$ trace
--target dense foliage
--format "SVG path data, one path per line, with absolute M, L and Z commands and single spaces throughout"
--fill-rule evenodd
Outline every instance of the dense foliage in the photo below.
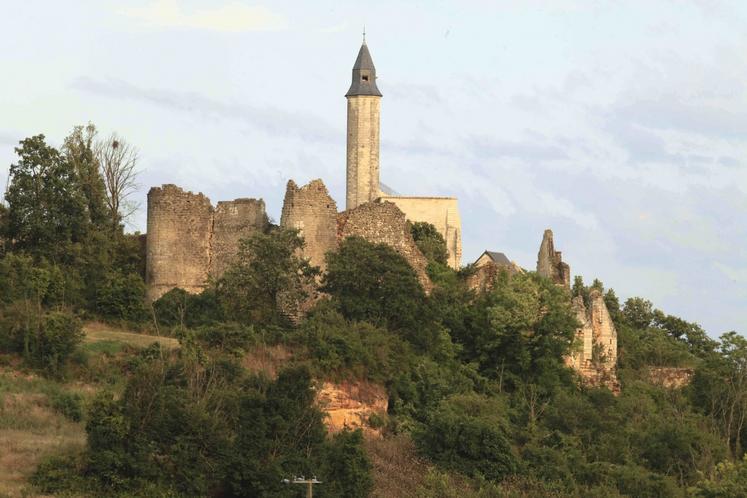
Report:
M 298 496 L 302 489 L 281 482 L 300 473 L 324 481 L 314 491 L 316 496 L 367 496 L 376 483 L 361 431 L 327 434 L 324 417 L 314 399 L 318 381 L 374 383 L 386 389 L 389 410 L 366 421 L 389 439 L 408 440 L 422 460 L 420 486 L 411 496 L 563 496 L 710 497 L 747 495 L 747 339 L 732 331 L 712 340 L 699 325 L 668 315 L 643 298 L 620 299 L 598 279 L 588 286 L 577 277 L 570 292 L 531 272 L 498 275 L 490 290 L 479 294 L 467 289 L 465 274 L 448 268 L 445 241 L 431 224 L 412 223 L 411 234 L 428 263 L 433 290 L 427 295 L 407 261 L 390 247 L 352 236 L 327 256 L 324 276 L 299 255 L 305 242 L 298 232 L 275 227 L 242 241 L 234 263 L 199 295 L 175 288 L 146 306 L 141 238 L 124 233 L 125 205 L 102 175 L 102 159 L 111 167 L 115 143 L 99 148 L 94 126 L 76 127 L 58 151 L 40 135 L 21 141 L 0 215 L 0 353 L 6 363 L 47 375 L 58 385 L 66 379 L 89 382 L 95 396 L 59 391 L 50 396 L 50 408 L 85 426 L 87 441 L 84 451 L 52 456 L 41 463 L 32 481 L 41 492 L 98 496 Z M 588 301 L 592 291 L 601 292 L 617 329 L 619 394 L 585 384 L 565 363 L 579 325 L 570 306 L 573 295 Z M 100 344 L 104 359 L 91 360 L 91 349 L 82 343 L 82 321 L 92 319 L 125 324 L 142 331 L 179 338 L 177 350 Z M 652 380 L 652 367 L 678 368 L 692 378 L 684 388 L 666 388 Z

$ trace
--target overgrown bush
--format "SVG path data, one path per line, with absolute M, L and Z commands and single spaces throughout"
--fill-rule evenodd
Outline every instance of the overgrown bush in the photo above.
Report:
M 428 418 L 423 426 L 414 433 L 415 441 L 422 453 L 441 466 L 472 476 L 482 476 L 491 480 L 499 480 L 518 471 L 519 464 L 507 433 L 508 421 L 506 415 L 506 408 L 499 399 L 470 394 L 455 396 L 443 401 L 440 405 Z
M 166 293 L 153 303 L 153 307 L 158 326 L 172 327 L 177 326 L 198 327 L 223 321 L 224 315 L 216 293 L 214 289 L 209 288 L 198 294 L 191 294 L 179 288 L 174 288 Z
M 142 322 L 149 317 L 144 303 L 146 290 L 144 282 L 139 275 L 132 273 L 126 275 L 118 272 L 111 272 L 106 275 L 105 279 L 97 289 L 96 311 L 104 317 L 132 322 Z
M 21 301 L 12 304 L 0 312 L 0 348 L 6 352 L 13 352 L 22 354 L 26 362 L 30 365 L 41 370 L 48 375 L 57 376 L 61 375 L 66 362 L 83 338 L 81 323 L 75 316 L 68 312 L 62 311 L 45 312 L 38 306 L 28 301 Z

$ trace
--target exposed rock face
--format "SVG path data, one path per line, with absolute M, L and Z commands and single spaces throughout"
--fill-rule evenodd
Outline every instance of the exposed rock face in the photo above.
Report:
M 561 252 L 554 249 L 553 235 L 552 230 L 548 229 L 544 233 L 538 256 L 537 267 L 537 273 L 545 277 L 550 279 L 555 283 L 570 288 L 570 266 L 566 263 L 562 262 Z
M 577 370 L 588 383 L 595 385 L 605 385 L 615 392 L 619 392 L 619 384 L 616 377 L 617 349 L 617 332 L 600 291 L 596 289 L 592 289 L 589 296 L 589 308 L 585 306 L 583 298 L 579 296 L 574 297 L 572 304 L 577 320 L 581 323 L 581 327 L 576 331 L 576 336 L 578 349 L 566 358 L 566 364 Z
M 388 397 L 385 389 L 381 386 L 365 383 L 349 383 L 335 384 L 325 381 L 317 393 L 317 403 L 328 415 L 326 422 L 329 431 L 335 433 L 347 427 L 351 429 L 361 428 L 366 436 L 380 437 L 379 431 L 370 427 L 367 422 L 372 414 L 385 415 L 388 408 Z
M 649 381 L 654 384 L 660 385 L 668 389 L 678 389 L 687 386 L 691 381 L 695 371 L 695 368 L 671 367 L 648 367 L 648 371 Z
M 175 185 L 169 184 L 151 188 L 148 194 L 148 212 L 146 246 L 146 270 L 147 298 L 151 302 L 175 287 L 179 287 L 189 292 L 198 293 L 204 290 L 210 276 L 220 277 L 237 252 L 239 239 L 267 229 L 268 221 L 263 200 L 253 199 L 239 199 L 232 201 L 222 202 L 214 209 L 206 196 L 185 191 Z
M 298 229 L 305 242 L 303 256 L 310 259 L 311 264 L 319 267 L 323 272 L 326 267 L 325 256 L 327 252 L 337 250 L 337 207 L 335 202 L 330 196 L 322 180 L 317 179 L 304 186 L 299 188 L 291 179 L 288 183 L 281 216 L 280 225 L 284 227 Z
M 383 243 L 388 245 L 405 258 L 415 271 L 422 286 L 427 293 L 431 291 L 432 284 L 426 272 L 427 261 L 414 242 L 404 213 L 393 203 L 386 201 L 382 202 L 369 202 L 339 214 L 337 224 L 337 237 L 340 242 L 349 236 L 359 236 L 373 243 Z

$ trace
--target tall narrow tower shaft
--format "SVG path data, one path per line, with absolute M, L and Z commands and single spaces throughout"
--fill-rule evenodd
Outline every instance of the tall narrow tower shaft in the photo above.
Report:
M 380 127 L 380 103 L 382 95 L 376 85 L 376 71 L 367 46 L 364 40 L 352 70 L 352 83 L 346 95 L 347 101 L 347 161 L 346 176 L 347 182 L 346 209 L 351 209 L 380 197 L 379 174 Z

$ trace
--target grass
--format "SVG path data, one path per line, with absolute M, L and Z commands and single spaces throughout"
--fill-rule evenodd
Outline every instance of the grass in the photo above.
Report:
M 40 459 L 48 455 L 68 451 L 80 451 L 85 445 L 84 425 L 80 422 L 72 422 L 53 408 L 52 397 L 62 389 L 59 384 L 32 375 L 10 370 L 1 370 L 0 378 L 0 497 L 31 497 L 35 496 L 27 484 L 28 477 L 35 469 Z
M 135 333 L 123 330 L 98 322 L 91 322 L 84 325 L 83 329 L 85 333 L 84 343 L 89 347 L 109 348 L 113 347 L 112 343 L 118 343 L 125 344 L 139 348 L 144 348 L 156 342 L 166 349 L 175 349 L 179 347 L 178 341 L 173 338 Z M 109 345 L 92 346 L 97 343 L 104 343 Z

